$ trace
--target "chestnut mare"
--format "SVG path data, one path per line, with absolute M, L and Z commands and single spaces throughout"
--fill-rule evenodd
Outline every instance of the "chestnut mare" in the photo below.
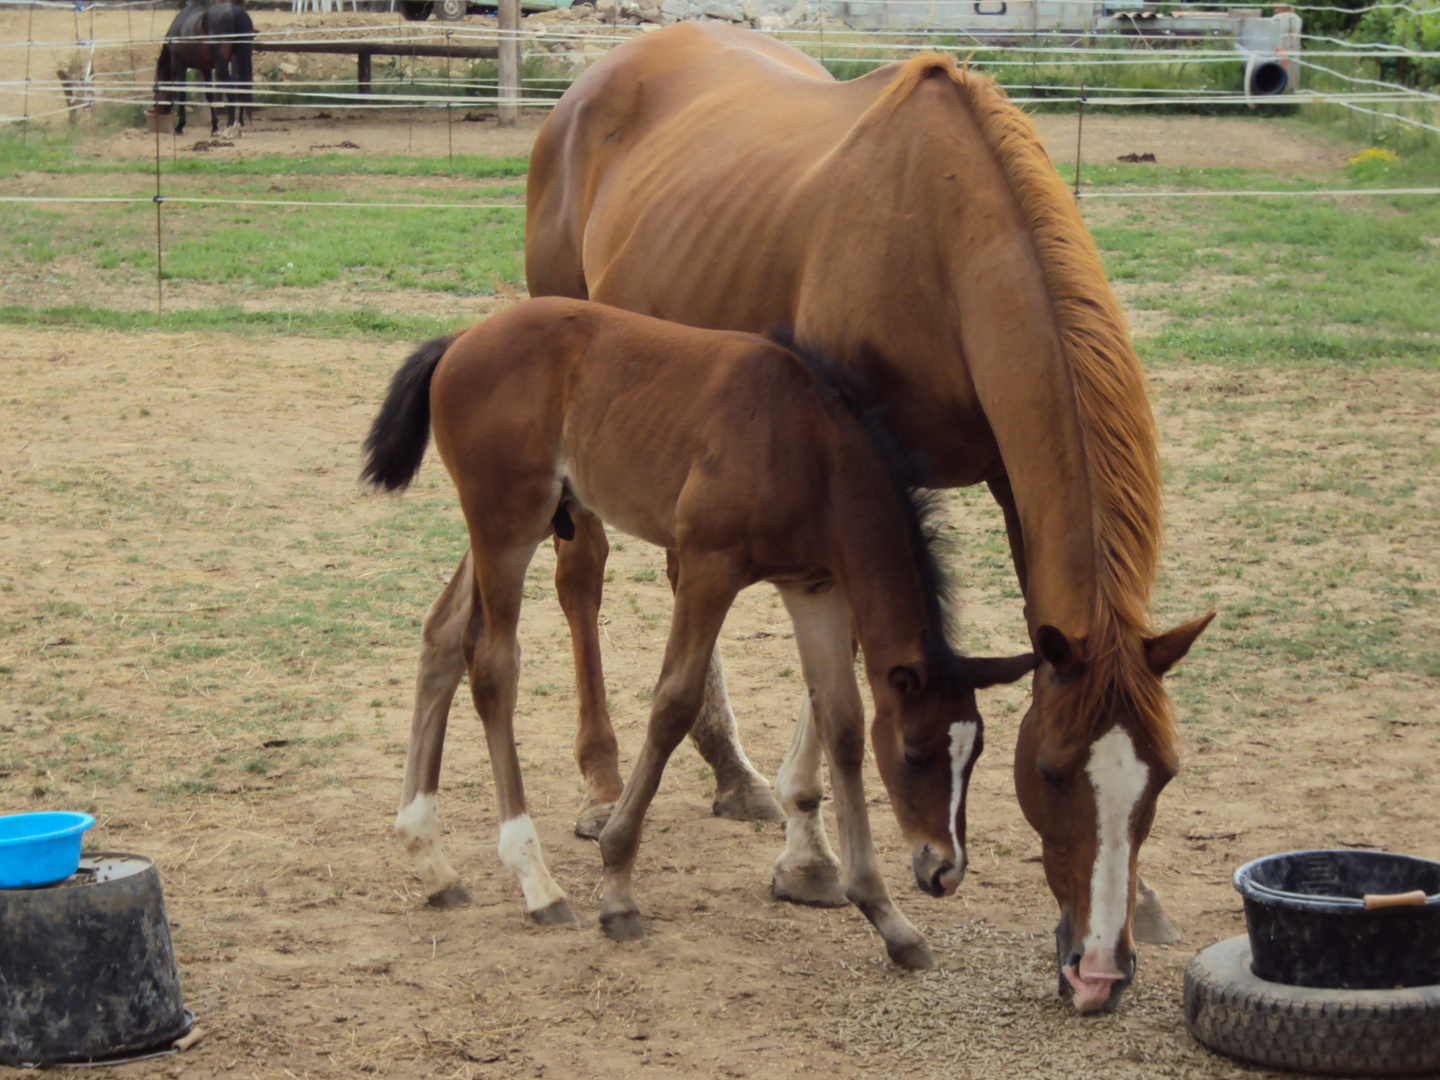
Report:
M 763 579 L 777 585 L 792 619 L 816 731 L 830 764 L 847 896 L 877 928 L 893 960 L 907 968 L 933 965 L 923 938 L 891 902 L 872 847 L 862 780 L 865 715 L 853 672 L 852 620 L 875 701 L 872 747 L 904 835 L 952 861 L 941 885 L 953 893 L 963 846 L 966 784 L 983 744 L 974 689 L 1019 678 L 1038 663 L 1033 654 L 1002 660 L 961 658 L 944 637 L 941 576 L 929 548 L 924 509 L 881 422 L 838 369 L 811 355 L 753 335 L 698 330 L 583 301 L 549 298 L 523 303 L 463 333 L 424 344 L 400 368 L 366 442 L 365 478 L 388 490 L 406 486 L 419 468 L 431 426 L 438 452 L 457 488 L 472 551 L 471 606 L 462 639 L 473 699 L 484 723 L 501 812 L 500 857 L 520 879 L 528 911 L 540 923 L 574 921 L 567 900 L 546 870 L 526 807 L 512 729 L 520 661 L 516 633 L 527 568 L 538 546 L 551 535 L 573 536 L 573 515 L 583 511 L 674 553 L 674 615 L 645 740 L 629 781 L 599 838 L 604 864 L 601 923 L 612 938 L 629 941 L 643 935 L 630 880 L 643 820 L 669 757 L 702 707 L 710 660 L 724 619 L 738 591 Z
M 1016 747 L 1015 774 L 1020 806 L 1042 839 L 1044 869 L 1062 913 L 1056 934 L 1059 987 L 1083 1011 L 1113 1007 L 1135 971 L 1136 860 L 1161 790 L 1178 768 L 1177 735 L 1160 679 L 1203 631 L 1209 615 L 1156 636 L 1148 618 L 1161 526 L 1156 437 L 1142 373 L 1093 243 L 1029 121 L 990 80 L 939 56 L 921 56 L 840 84 L 810 58 L 761 34 L 721 26 L 679 23 L 627 43 L 596 62 L 567 91 L 538 135 L 528 178 L 527 273 L 530 292 L 588 298 L 695 326 L 756 331 L 779 322 L 864 374 L 907 443 L 928 456 L 932 486 L 987 483 L 1004 515 L 1031 640 L 1043 660 Z M 577 755 L 590 790 L 580 825 L 593 827 L 619 790 L 593 618 L 606 549 L 602 531 L 578 519 L 576 542 L 560 544 L 556 583 L 583 670 Z M 814 809 L 788 798 L 784 787 L 816 753 L 796 744 L 776 781 L 787 815 L 787 853 L 777 868 L 776 893 L 812 900 L 836 899 L 838 877 Z M 452 583 L 427 620 L 415 727 L 440 725 L 460 676 L 453 643 L 469 598 Z M 721 780 L 748 775 L 748 762 L 727 732 L 717 664 L 706 710 L 716 737 L 700 745 Z

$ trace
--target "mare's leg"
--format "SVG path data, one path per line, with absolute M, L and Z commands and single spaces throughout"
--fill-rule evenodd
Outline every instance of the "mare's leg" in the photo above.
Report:
M 772 893 L 778 899 L 822 907 L 842 907 L 849 903 L 841 883 L 839 863 L 827 839 L 820 809 L 823 793 L 821 770 L 822 747 L 816 729 L 810 695 L 808 691 L 802 701 L 792 744 L 776 777 L 775 792 L 786 815 L 785 829 L 786 847 L 775 865 L 772 880 Z
M 224 136 L 230 138 L 234 124 L 234 100 L 230 90 L 232 83 L 232 60 L 221 58 L 216 61 L 215 69 L 212 76 L 213 82 L 211 97 L 212 109 L 212 132 L 214 131 L 217 114 L 215 108 L 217 98 L 224 107 L 225 119 Z
M 218 135 L 218 128 L 219 114 L 217 109 L 216 72 L 213 70 L 206 74 L 206 95 L 210 108 L 211 130 L 212 139 Z
M 692 742 L 715 774 L 717 791 L 711 808 L 715 816 L 736 820 L 777 820 L 783 816 L 767 781 L 755 769 L 741 747 L 736 721 L 729 704 L 721 658 L 717 647 L 710 658 L 706 676 L 704 703 L 699 717 L 691 731 Z M 677 564 L 675 554 L 667 550 L 667 571 L 673 591 L 676 583 Z
M 555 583 L 558 597 L 570 629 L 579 708 L 574 756 L 588 788 L 575 825 L 575 833 L 583 838 L 597 839 L 623 789 L 618 767 L 618 748 L 607 706 L 598 629 L 605 563 L 609 548 L 601 520 L 574 503 L 568 508 L 575 528 L 574 540 L 555 539 L 557 558 Z
M 1158 894 L 1137 874 L 1137 891 L 1135 908 L 1132 918 L 1132 938 L 1137 944 L 1158 945 L 1174 944 L 1182 940 L 1183 936 L 1164 911 Z
M 502 820 L 499 839 L 499 858 L 519 879 L 528 913 L 538 924 L 574 923 L 575 917 L 564 894 L 545 867 L 538 837 L 527 812 L 513 729 L 520 659 L 517 631 L 526 570 L 544 533 L 526 544 L 511 544 L 488 551 L 475 545 L 472 520 L 472 555 L 474 579 L 472 610 L 463 638 L 473 700 L 483 722 Z
M 436 805 L 444 738 L 453 699 L 466 666 L 461 642 L 473 609 L 474 582 L 472 563 L 468 548 L 459 567 L 430 609 L 423 625 L 410 744 L 395 831 L 411 857 L 431 905 L 446 907 L 468 903 L 472 898 L 441 851 Z
M 865 750 L 864 711 L 854 673 L 850 613 L 839 588 L 832 588 L 819 596 L 795 589 L 780 590 L 792 619 L 816 726 L 829 760 L 838 827 L 845 894 L 877 928 L 893 961 L 908 968 L 930 968 L 934 962 L 924 938 L 894 905 L 883 880 L 871 836 L 861 774 Z
M 174 130 L 177 136 L 183 133 L 186 123 L 186 88 L 188 84 L 188 68 L 181 67 L 178 77 L 175 97 L 177 118 Z
M 988 486 L 1002 513 L 1013 562 L 1022 596 L 1027 592 L 1027 570 L 1025 560 L 1023 535 L 1013 493 L 1008 477 L 1003 474 L 987 482 Z
M 745 581 L 737 566 L 725 556 L 709 555 L 686 560 L 676 591 L 674 612 L 662 670 L 653 698 L 647 734 L 632 773 L 599 839 L 604 866 L 601 923 L 607 935 L 618 941 L 636 940 L 644 935 L 632 889 L 631 877 L 645 813 L 655 794 L 668 758 L 692 727 L 704 701 L 707 669 L 726 613 Z

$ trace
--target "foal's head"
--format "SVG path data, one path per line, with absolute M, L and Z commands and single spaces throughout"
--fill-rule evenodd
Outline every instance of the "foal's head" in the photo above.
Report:
M 1088 655 L 1093 643 L 1078 641 L 1052 626 L 1042 626 L 1034 636 L 1042 661 L 1035 678 L 1032 705 L 1021 726 L 1015 752 L 1015 784 L 1023 814 L 1041 837 L 1043 871 L 1061 909 L 1055 937 L 1060 991 L 1082 1012 L 1113 1009 L 1134 976 L 1137 957 L 1131 930 L 1136 888 L 1138 850 L 1150 831 L 1158 796 L 1178 769 L 1176 741 L 1160 677 L 1183 657 L 1214 613 L 1155 637 L 1131 637 L 1101 655 Z
M 950 895 L 958 888 L 966 868 L 966 795 L 971 773 L 984 745 L 983 724 L 976 703 L 975 690 L 1016 680 L 1035 668 L 1038 659 L 1032 654 L 1006 658 L 968 658 L 955 656 L 944 646 L 923 663 L 893 667 L 886 678 L 893 695 L 888 702 L 877 697 L 872 739 L 878 767 L 904 836 L 912 846 L 912 865 L 919 888 L 936 897 Z

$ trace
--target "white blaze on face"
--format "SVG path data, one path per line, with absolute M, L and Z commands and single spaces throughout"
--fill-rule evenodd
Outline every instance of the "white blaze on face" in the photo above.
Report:
M 1083 946 L 1083 955 L 1104 957 L 1112 967 L 1115 962 L 1114 951 L 1126 917 L 1129 884 L 1130 826 L 1131 817 L 1148 781 L 1148 767 L 1137 757 L 1130 735 L 1117 725 L 1093 743 L 1086 767 L 1096 802 L 1098 839 L 1096 857 L 1091 876 L 1089 931 Z M 1086 964 L 1082 958 L 1080 975 L 1085 975 Z
M 979 723 L 972 721 L 954 722 L 950 727 L 950 748 L 952 779 L 950 810 L 950 826 L 957 868 L 963 871 L 967 860 L 959 837 L 957 819 L 964 792 L 964 770 L 971 760 L 979 730 Z
M 504 865 L 514 873 L 519 880 L 528 911 L 534 912 L 565 899 L 565 894 L 553 880 L 544 864 L 539 839 L 528 814 L 522 814 L 503 822 L 499 836 L 499 855 Z

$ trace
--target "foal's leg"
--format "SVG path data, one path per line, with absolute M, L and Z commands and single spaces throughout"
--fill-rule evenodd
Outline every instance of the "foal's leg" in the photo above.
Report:
M 472 563 L 468 548 L 461 564 L 428 613 L 423 627 L 411 737 L 395 830 L 410 855 L 431 904 L 442 908 L 468 903 L 472 898 L 441 851 L 436 805 L 444 739 L 452 701 L 466 667 L 461 642 L 473 608 L 474 583 Z
M 558 597 L 570 629 L 579 708 L 574 756 L 588 788 L 575 825 L 576 834 L 587 839 L 597 839 L 623 789 L 618 767 L 618 748 L 607 706 L 598 629 L 605 563 L 609 547 L 601 520 L 574 503 L 568 509 L 575 528 L 574 540 L 555 539 L 557 558 L 555 582 Z
M 526 810 L 522 779 L 515 746 L 513 723 L 519 675 L 520 654 L 517 631 L 526 571 L 539 539 L 522 547 L 510 546 L 491 553 L 471 547 L 476 587 L 471 594 L 478 593 L 464 637 L 473 700 L 483 722 L 502 820 L 499 839 L 500 860 L 519 878 L 528 913 L 539 924 L 573 923 L 576 919 L 565 896 L 545 867 L 538 837 Z
M 708 666 L 726 613 L 745 580 L 731 560 L 721 556 L 701 557 L 687 563 L 677 588 L 672 622 L 661 675 L 655 690 L 646 738 L 624 790 L 599 838 L 604 870 L 600 923 L 609 937 L 618 941 L 636 940 L 644 935 L 632 889 L 632 872 L 645 813 L 655 794 L 668 758 L 695 722 L 704 699 Z
M 780 590 L 792 619 L 816 726 L 829 760 L 840 844 L 843 881 L 847 898 L 871 921 L 885 941 L 888 954 L 899 966 L 928 969 L 934 962 L 925 940 L 893 903 L 883 880 L 871 836 L 861 774 L 865 748 L 864 711 L 854 673 L 850 615 L 846 602 L 837 587 L 815 596 L 793 588 Z
M 714 772 L 717 786 L 712 808 L 713 815 L 734 820 L 777 820 L 783 816 L 767 781 L 755 769 L 741 747 L 736 721 L 728 700 L 721 657 L 717 646 L 710 657 L 706 677 L 704 704 L 690 735 L 697 749 Z M 675 554 L 667 549 L 667 571 L 673 591 L 676 583 L 677 563 Z
M 809 692 L 802 700 L 792 744 L 776 777 L 775 792 L 786 815 L 786 847 L 774 866 L 771 890 L 776 899 L 822 907 L 843 907 L 849 903 L 841 884 L 839 863 L 827 839 L 820 809 L 823 792 L 821 772 L 822 747 L 816 729 Z

